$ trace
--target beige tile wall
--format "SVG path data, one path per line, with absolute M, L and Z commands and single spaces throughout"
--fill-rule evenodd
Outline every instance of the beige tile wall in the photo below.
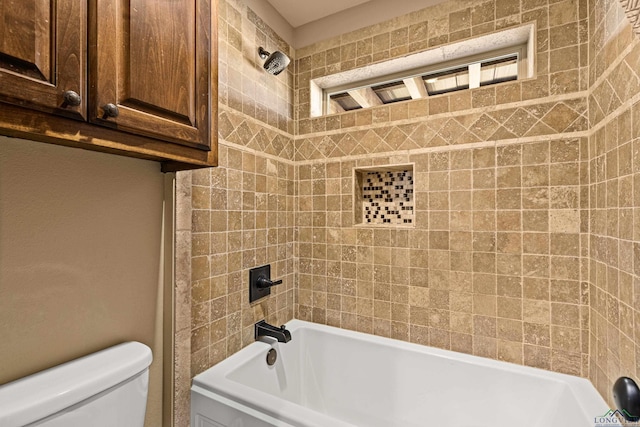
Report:
M 259 45 L 270 51 L 280 50 L 293 58 L 292 49 L 240 0 L 220 0 L 219 5 L 219 110 L 218 125 L 219 147 L 219 167 L 177 173 L 176 298 L 176 374 L 174 423 L 177 427 L 189 425 L 189 393 L 191 378 L 254 341 L 253 323 L 266 318 L 270 323 L 281 325 L 294 317 L 293 290 L 295 282 L 294 248 L 294 204 L 293 85 L 293 66 L 278 76 L 269 75 L 262 69 L 263 62 L 258 55 Z M 272 289 L 272 295 L 255 304 L 249 305 L 248 290 L 249 269 L 269 263 L 273 278 L 283 279 L 284 283 Z
M 332 159 L 350 156 L 354 157 L 397 152 L 406 152 L 455 146 L 459 148 L 489 141 L 526 139 L 532 141 L 552 138 L 558 135 L 580 135 L 588 130 L 587 99 L 579 94 L 578 98 L 557 97 L 551 102 L 530 101 L 474 108 L 470 106 L 464 112 L 436 112 L 428 115 L 429 106 L 448 96 L 435 96 L 424 100 L 407 102 L 317 119 L 313 119 L 313 123 L 340 121 L 344 124 L 351 116 L 358 124 L 361 117 L 366 116 L 368 125 L 351 126 L 300 135 L 296 139 L 295 160 L 300 161 Z M 463 91 L 458 96 L 472 98 L 477 91 L 487 91 L 485 89 Z M 520 85 L 516 83 L 487 88 L 495 91 Z M 420 110 L 408 118 L 408 112 L 415 108 Z M 390 118 L 397 117 L 397 121 Z
M 298 129 L 295 158 L 298 163 L 298 283 L 297 314 L 299 318 L 576 375 L 588 375 L 589 350 L 588 239 L 588 45 L 587 1 L 499 1 L 450 2 L 298 50 L 297 97 Z M 536 78 L 321 118 L 309 118 L 307 80 L 527 22 L 536 23 Z M 414 163 L 415 226 L 410 228 L 377 228 L 353 225 L 353 168 L 363 166 Z
M 640 47 L 637 36 L 632 36 L 631 28 L 616 1 L 596 2 L 596 8 L 590 17 L 593 44 L 591 69 L 592 89 L 589 103 L 592 131 L 589 141 L 590 177 L 590 303 L 591 311 L 590 334 L 590 365 L 589 376 L 601 393 L 611 401 L 611 386 L 619 376 L 629 376 L 637 380 L 640 376 L 640 143 L 640 133 Z
M 293 259 L 293 166 L 277 160 L 222 146 L 220 152 L 223 167 L 192 172 L 192 193 L 191 300 L 191 335 L 192 375 L 196 374 L 227 357 L 254 340 L 253 323 L 264 318 L 277 324 L 282 324 L 293 317 L 294 264 Z M 272 278 L 282 278 L 285 283 L 272 289 L 271 297 L 250 306 L 248 300 L 248 269 L 265 264 L 272 264 Z
M 275 324 L 294 317 L 588 377 L 608 400 L 611 382 L 621 374 L 639 377 L 640 303 L 639 195 L 640 146 L 635 137 L 640 129 L 638 64 L 640 52 L 616 0 L 526 0 L 452 1 L 294 51 L 238 0 L 220 2 L 220 168 L 179 174 L 178 251 L 178 306 L 189 318 L 179 341 L 190 371 L 176 392 L 184 398 L 177 405 L 188 418 L 188 379 L 252 341 L 251 324 L 264 316 Z M 309 118 L 308 80 L 527 22 L 536 22 L 536 78 L 321 118 Z M 416 226 L 407 228 L 362 227 L 354 225 L 353 168 L 414 163 Z M 247 268 L 270 261 L 285 282 L 272 298 L 253 307 L 247 303 Z M 255 51 L 259 45 L 298 57 L 288 72 L 276 77 L 264 73 Z
M 586 0 L 549 1 L 545 0 L 491 0 L 460 1 L 452 0 L 441 4 L 337 37 L 300 49 L 296 53 L 297 60 L 296 87 L 296 110 L 298 122 L 298 136 L 331 129 L 343 129 L 356 126 L 452 112 L 542 98 L 552 95 L 572 94 L 588 89 L 588 5 Z M 310 105 L 309 80 L 326 75 L 379 62 L 510 27 L 533 22 L 536 26 L 536 78 L 510 84 L 467 91 L 377 109 L 348 113 L 325 118 L 309 118 Z
M 219 60 L 218 64 L 219 80 L 219 104 L 231 109 L 288 134 L 293 134 L 293 90 L 294 67 L 290 66 L 286 71 L 277 76 L 266 73 L 262 68 L 264 61 L 258 55 L 258 48 L 261 46 L 269 52 L 279 50 L 293 58 L 293 49 L 240 0 L 219 0 L 219 27 Z
M 191 219 L 191 344 L 191 374 L 195 375 L 253 341 L 253 323 L 264 318 L 280 325 L 293 317 L 294 256 L 294 189 L 293 142 L 289 131 L 292 127 L 291 85 L 293 73 L 291 68 L 277 77 L 264 72 L 257 50 L 259 45 L 269 50 L 279 49 L 292 56 L 291 48 L 274 33 L 241 1 L 229 0 L 220 2 L 219 35 L 220 54 L 219 73 L 220 99 L 219 130 L 219 168 L 196 170 L 180 177 L 191 180 L 189 202 Z M 272 277 L 284 279 L 283 285 L 272 289 L 272 296 L 250 307 L 248 300 L 248 269 L 268 263 L 272 264 Z
M 587 150 L 587 138 L 555 139 L 526 143 L 486 144 L 480 147 L 322 162 L 299 166 L 297 224 L 299 228 L 298 247 L 298 318 L 463 352 L 585 376 L 588 348 L 588 288 L 582 282 L 581 259 L 582 235 L 588 224 L 586 216 L 580 217 L 586 202 L 581 194 L 583 158 Z M 353 168 L 393 163 L 414 163 L 415 228 L 353 226 Z

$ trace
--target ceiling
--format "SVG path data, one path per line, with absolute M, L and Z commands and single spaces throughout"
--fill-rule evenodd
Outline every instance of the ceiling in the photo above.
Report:
M 448 0 L 322 0 L 318 1 L 308 0 L 242 0 L 256 13 L 285 41 L 295 49 L 301 48 L 320 41 L 325 40 L 420 10 L 430 7 Z
M 332 0 L 312 1 L 290 0 L 267 0 L 294 29 L 308 23 L 345 10 L 364 3 L 367 3 L 372 0 Z

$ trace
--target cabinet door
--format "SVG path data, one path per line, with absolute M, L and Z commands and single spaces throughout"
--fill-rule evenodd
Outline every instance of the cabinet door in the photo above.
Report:
M 205 150 L 210 150 L 210 99 L 211 85 L 209 55 L 210 50 L 211 12 L 210 0 L 92 0 L 90 4 L 90 122 Z
M 0 100 L 25 107 L 63 115 L 83 120 L 86 113 L 85 99 L 86 75 L 86 2 L 77 0 L 0 0 Z

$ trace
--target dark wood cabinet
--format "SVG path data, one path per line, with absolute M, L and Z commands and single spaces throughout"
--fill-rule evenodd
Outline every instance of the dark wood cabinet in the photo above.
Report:
M 162 161 L 165 171 L 217 164 L 216 96 L 217 90 L 217 1 L 211 0 L 0 0 L 0 134 Z
M 211 13 L 208 0 L 155 0 L 94 0 L 94 15 L 91 20 L 96 24 L 91 29 L 90 51 L 95 52 L 91 61 L 90 84 L 91 103 L 90 120 L 101 125 L 114 126 L 123 130 L 202 149 L 209 149 L 209 113 L 210 69 L 209 56 Z
M 86 44 L 87 6 L 86 2 L 75 0 L 0 0 L 0 100 L 17 105 L 83 120 L 86 116 L 86 101 L 85 97 L 86 77 Z

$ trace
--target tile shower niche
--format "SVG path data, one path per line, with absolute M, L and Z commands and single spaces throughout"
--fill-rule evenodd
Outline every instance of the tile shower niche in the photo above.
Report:
M 399 226 L 412 227 L 415 221 L 414 212 L 414 167 L 412 163 L 408 165 L 378 166 L 367 168 L 360 168 L 354 169 L 354 198 L 355 216 L 354 221 L 355 225 L 390 227 L 395 227 Z

